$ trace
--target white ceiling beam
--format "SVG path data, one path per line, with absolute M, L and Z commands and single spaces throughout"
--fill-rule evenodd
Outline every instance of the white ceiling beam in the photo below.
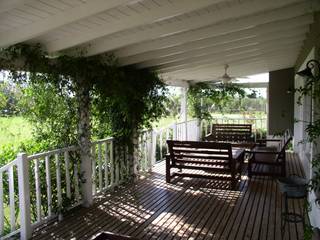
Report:
M 29 3 L 35 0 L 1 0 L 0 3 L 0 13 L 8 12 L 9 11 L 24 4 Z
M 293 53 L 297 55 L 298 49 L 299 49 L 301 44 L 293 44 L 295 45 L 287 46 L 283 47 L 283 46 L 265 50 L 261 51 L 255 50 L 251 52 L 249 51 L 240 53 L 240 54 L 232 56 L 222 55 L 218 56 L 216 55 L 211 57 L 209 56 L 198 61 L 194 61 L 182 62 L 178 64 L 167 64 L 163 66 L 159 67 L 155 67 L 154 69 L 162 73 L 181 71 L 185 71 L 187 69 L 191 69 L 195 67 L 211 66 L 213 64 L 222 66 L 227 63 L 231 65 L 232 62 L 237 61 L 241 61 L 245 59 L 249 59 L 263 56 L 269 54 L 275 54 L 273 55 L 279 54 L 292 53 L 289 51 L 297 51 Z
M 78 34 L 73 35 L 67 38 L 62 38 L 48 44 L 47 47 L 48 51 L 53 52 L 59 51 L 65 49 L 76 46 L 80 44 L 88 42 L 91 40 L 95 39 L 118 32 L 137 27 L 150 24 L 160 20 L 161 19 L 167 18 L 179 15 L 203 8 L 207 7 L 216 3 L 218 3 L 225 0 L 185 0 L 183 1 L 174 1 L 157 7 L 157 8 L 134 15 L 122 18 L 121 21 L 109 23 L 107 23 L 100 27 L 87 32 L 82 32 Z
M 204 64 L 200 64 L 186 67 L 185 68 L 181 67 L 174 69 L 168 69 L 164 71 L 158 72 L 163 75 L 176 76 L 182 77 L 185 79 L 186 77 L 193 78 L 197 78 L 204 79 L 203 75 L 210 73 L 210 78 L 216 78 L 221 77 L 224 73 L 224 66 L 223 62 L 216 61 L 212 61 L 212 62 Z M 232 68 L 230 68 L 230 74 L 234 76 L 246 76 L 247 74 L 242 73 L 236 70 L 240 65 L 245 63 L 252 64 L 261 61 L 267 61 L 272 58 L 274 62 L 277 62 L 277 59 L 280 59 L 290 66 L 294 66 L 294 60 L 287 61 L 290 59 L 296 59 L 297 54 L 293 52 L 287 53 L 289 52 L 275 53 L 274 52 L 267 55 L 260 54 L 256 54 L 249 56 L 243 56 L 236 58 L 228 59 L 228 62 Z M 295 48 L 291 50 L 296 50 Z
M 313 22 L 313 14 L 309 14 L 288 19 L 277 21 L 270 20 L 273 22 L 261 24 L 255 20 L 255 26 L 250 28 L 244 29 L 239 26 L 239 22 L 243 21 L 246 23 L 249 21 L 242 20 L 238 20 L 238 23 L 234 22 L 240 28 L 232 28 L 231 32 L 220 34 L 221 30 L 225 26 L 221 23 L 218 27 L 215 25 L 204 28 L 193 30 L 195 31 L 181 33 L 147 42 L 140 43 L 119 49 L 113 52 L 124 65 L 134 63 L 134 59 L 138 59 L 138 62 L 150 59 L 154 56 L 162 56 L 169 55 L 175 52 L 180 52 L 191 45 L 194 47 L 200 47 L 213 44 L 215 42 L 225 42 L 230 40 L 230 38 L 244 38 L 250 36 L 265 34 L 269 32 L 282 31 L 286 29 L 290 29 L 299 27 L 303 27 Z M 230 29 L 230 22 L 226 22 L 225 29 Z
M 85 1 L 76 7 L 71 8 L 65 11 L 61 11 L 60 13 L 33 23 L 24 26 L 20 28 L 14 28 L 2 33 L 0 37 L 0 47 L 4 47 L 7 46 L 34 38 L 46 33 L 50 31 L 65 25 L 88 17 L 94 15 L 123 4 L 130 2 L 130 0 L 91 0 L 89 1 Z
M 201 58 L 209 55 L 210 56 L 225 54 L 228 55 L 235 55 L 239 52 L 248 51 L 260 50 L 267 49 L 271 47 L 275 47 L 288 45 L 295 44 L 302 44 L 303 40 L 305 39 L 304 35 L 300 34 L 292 37 L 274 39 L 270 41 L 264 41 L 258 42 L 252 41 L 248 43 L 244 42 L 243 44 L 239 44 L 230 48 L 230 45 L 225 46 L 221 45 L 202 49 L 199 49 L 194 51 L 186 52 L 182 54 L 170 56 L 159 59 L 157 59 L 146 61 L 137 65 L 140 68 L 145 68 L 157 66 L 162 65 L 169 63 L 169 64 L 178 62 L 182 62 L 186 60 L 193 59 Z
M 254 58 L 244 59 L 234 61 L 230 67 L 230 76 L 246 76 L 254 74 L 267 72 L 273 70 L 286 68 L 293 67 L 294 61 L 288 63 L 288 58 L 296 59 L 296 54 L 292 53 L 286 53 L 282 54 L 271 54 Z M 221 77 L 223 73 L 223 65 L 213 65 L 209 68 L 199 70 L 191 71 L 184 71 L 180 73 L 162 73 L 163 78 L 183 79 L 187 80 L 202 81 L 213 81 L 219 77 Z
M 126 36 L 114 38 L 102 38 L 92 42 L 87 46 L 87 55 L 93 55 L 108 51 L 114 50 L 135 43 L 158 38 L 162 36 L 179 32 L 186 31 L 210 25 L 216 23 L 221 23 L 225 21 L 229 21 L 229 24 L 217 24 L 215 30 L 218 35 L 232 31 L 240 30 L 238 28 L 247 28 L 253 25 L 265 23 L 273 21 L 291 18 L 304 14 L 310 10 L 310 1 L 305 1 L 292 5 L 287 5 L 297 1 L 285 0 L 280 1 L 276 0 L 263 1 L 259 0 L 241 3 L 239 6 L 235 1 L 230 8 L 221 9 L 217 12 L 209 13 L 205 15 L 195 16 L 189 18 L 182 21 L 176 21 L 151 28 L 143 31 L 138 31 Z M 51 45 L 51 49 L 54 49 L 54 45 Z M 248 17 L 245 16 L 255 14 L 255 15 Z M 268 11 L 273 9 L 277 9 L 270 12 Z M 230 20 L 231 15 L 234 19 Z M 245 19 L 236 19 L 241 17 Z
M 293 47 L 301 46 L 302 42 L 298 41 L 299 42 L 294 42 L 290 44 L 285 43 L 280 45 L 276 44 L 276 45 L 273 43 L 260 46 L 248 46 L 242 47 L 238 49 L 234 49 L 222 52 L 216 53 L 211 54 L 211 53 L 204 55 L 192 57 L 180 60 L 174 62 L 168 63 L 153 67 L 152 66 L 148 66 L 148 67 L 152 67 L 154 69 L 165 69 L 179 66 L 210 61 L 217 60 L 215 61 L 220 61 L 226 58 L 230 58 L 243 55 L 257 53 L 255 54 L 265 53 L 269 51 L 277 50 L 281 50 L 286 48 L 288 47 L 295 46 Z M 138 65 L 138 68 L 144 68 L 147 66 L 143 65 Z
M 292 38 L 305 38 L 305 33 L 309 30 L 305 27 L 299 27 L 301 28 L 290 29 L 289 31 L 271 32 L 261 35 L 249 35 L 245 38 L 238 38 L 236 33 L 231 40 L 231 36 L 225 41 L 217 41 L 213 39 L 209 41 L 207 45 L 198 46 L 198 43 L 194 48 L 192 44 L 189 44 L 179 52 L 172 52 L 172 54 L 165 56 L 152 55 L 150 54 L 135 57 L 130 57 L 130 59 L 119 59 L 120 65 L 124 66 L 124 65 L 140 63 L 152 65 L 152 62 L 156 62 L 156 64 L 170 62 L 179 59 L 186 58 L 210 52 L 218 51 L 225 51 L 225 50 L 238 48 L 244 46 L 255 45 L 269 41 L 285 39 L 283 40 L 289 40 Z

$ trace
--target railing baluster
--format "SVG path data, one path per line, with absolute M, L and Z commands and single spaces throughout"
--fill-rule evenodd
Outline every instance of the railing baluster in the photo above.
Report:
M 45 155 L 45 160 L 46 176 L 47 194 L 48 213 L 49 216 L 53 215 L 52 214 L 52 199 L 51 184 L 51 180 L 50 163 L 50 159 L 48 154 L 46 157 Z
M 160 150 L 160 160 L 161 162 L 163 158 L 162 154 L 163 155 L 162 151 L 163 147 L 162 143 L 163 145 L 163 129 L 162 131 L 161 129 L 159 138 Z
M 61 174 L 60 165 L 60 161 L 58 153 L 56 155 L 55 153 L 56 169 L 56 175 L 57 189 L 57 193 L 58 207 L 61 207 L 62 205 L 62 197 L 61 180 Z
M 144 137 L 145 135 L 144 148 L 144 153 L 145 157 L 144 155 L 145 163 L 145 169 L 143 170 L 148 171 L 148 165 L 149 167 L 148 160 L 148 132 L 145 132 Z
M 14 174 L 13 167 L 12 165 L 9 169 L 8 174 L 9 172 L 9 198 L 10 216 L 10 223 L 11 231 L 15 231 L 16 227 L 15 210 L 15 203 L 14 180 Z
M 66 194 L 67 198 L 71 199 L 71 193 L 70 180 L 69 161 L 69 152 L 67 151 L 64 152 L 65 168 L 66 184 Z
M 105 147 L 105 188 L 107 188 L 109 184 L 108 174 L 109 172 L 109 165 L 108 167 L 109 162 L 108 147 L 107 142 L 104 143 Z
M 0 172 L 0 237 L 3 233 L 4 227 L 4 212 L 3 195 L 3 174 L 4 173 Z
M 37 221 L 40 222 L 41 220 L 41 193 L 40 182 L 39 165 L 39 159 L 36 159 L 35 162 L 34 171 L 35 177 L 35 181 L 36 199 L 36 203 L 37 217 Z
M 114 162 L 113 147 L 113 142 L 111 139 L 110 144 L 110 153 L 109 151 L 110 157 L 110 164 L 111 180 L 110 178 L 111 186 L 115 185 L 114 184 Z
M 99 142 L 98 147 L 98 170 L 99 186 L 99 190 L 102 191 L 102 156 L 101 149 L 101 145 Z

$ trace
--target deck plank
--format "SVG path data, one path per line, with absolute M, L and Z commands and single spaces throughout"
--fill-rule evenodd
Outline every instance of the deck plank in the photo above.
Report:
M 165 167 L 163 162 L 156 165 L 149 177 L 127 186 L 123 186 L 100 195 L 95 201 L 94 205 L 88 209 L 80 208 L 66 214 L 62 222 L 53 221 L 39 227 L 33 234 L 33 239 L 88 239 L 102 231 L 106 231 L 133 236 L 142 239 L 230 239 L 248 239 L 281 240 L 281 234 L 280 223 L 283 201 L 275 180 L 269 177 L 254 177 L 250 179 L 244 174 L 241 181 L 236 190 L 230 190 L 228 183 L 223 181 L 185 178 L 174 179 L 170 185 L 165 182 Z M 288 152 L 287 170 L 289 174 L 295 174 L 303 176 L 303 170 L 297 155 Z M 287 225 L 285 239 L 295 240 L 303 238 L 303 229 L 301 223 Z M 303 200 L 290 202 L 290 209 L 296 212 L 303 212 Z

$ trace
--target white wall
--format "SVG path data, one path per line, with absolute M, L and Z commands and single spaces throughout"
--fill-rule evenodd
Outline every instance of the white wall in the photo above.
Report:
M 303 97 L 301 100 L 301 105 L 297 104 L 299 93 L 295 93 L 294 117 L 296 121 L 294 125 L 294 150 L 299 156 L 302 162 L 305 172 L 307 178 L 310 179 L 311 167 L 311 144 L 305 141 L 307 137 L 305 130 L 307 123 L 311 121 L 312 113 L 312 101 L 310 97 Z M 305 81 L 301 76 L 295 75 L 295 87 L 296 89 L 304 85 Z M 312 49 L 305 61 L 301 66 L 299 71 L 304 69 L 308 60 L 315 58 L 315 53 L 314 49 Z
M 296 92 L 295 97 L 294 118 L 299 121 L 295 123 L 294 128 L 294 150 L 299 156 L 302 162 L 305 172 L 307 178 L 310 179 L 312 175 L 311 161 L 313 157 L 318 151 L 317 146 L 312 145 L 304 140 L 308 138 L 305 129 L 308 123 L 309 122 L 316 117 L 315 110 L 319 110 L 320 106 L 315 106 L 315 104 L 310 97 L 304 97 L 301 102 L 303 104 L 301 105 L 296 104 L 298 99 L 298 95 Z M 315 205 L 315 196 L 313 192 L 309 194 L 309 199 L 311 210 L 309 213 L 310 221 L 313 226 L 320 228 L 320 208 Z M 307 61 L 316 57 L 315 53 L 315 49 L 313 48 L 308 55 L 304 62 L 301 66 L 299 70 L 303 70 L 306 66 Z M 295 80 L 295 88 L 298 88 L 304 84 L 304 79 L 296 75 Z

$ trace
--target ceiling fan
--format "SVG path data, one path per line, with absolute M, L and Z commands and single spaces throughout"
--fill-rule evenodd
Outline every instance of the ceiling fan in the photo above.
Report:
M 230 76 L 227 72 L 227 71 L 229 67 L 229 65 L 227 64 L 225 64 L 224 67 L 225 72 L 224 73 L 222 76 L 217 79 L 219 83 L 220 82 L 224 84 L 227 84 L 235 81 L 239 78 L 245 78 L 247 77 L 242 77 Z

